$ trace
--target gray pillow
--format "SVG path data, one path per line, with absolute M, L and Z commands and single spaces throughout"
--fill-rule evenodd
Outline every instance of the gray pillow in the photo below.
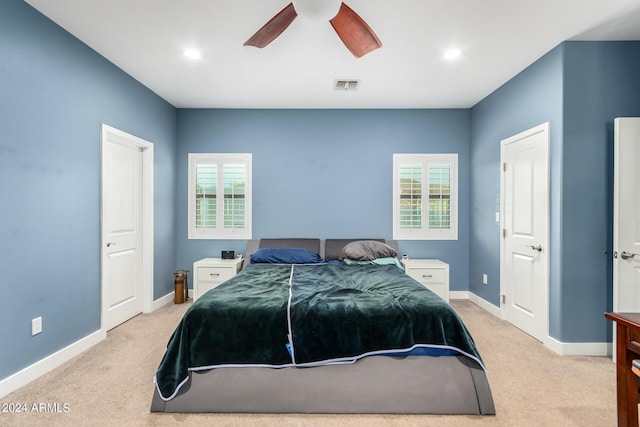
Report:
M 397 257 L 397 251 L 392 247 L 384 243 L 370 240 L 364 240 L 362 241 L 357 241 L 347 244 L 342 250 L 340 257 L 340 259 L 345 259 L 345 258 L 353 260 L 364 261 L 387 257 Z

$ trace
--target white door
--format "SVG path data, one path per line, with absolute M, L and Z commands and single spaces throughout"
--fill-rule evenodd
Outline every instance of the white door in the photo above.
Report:
M 142 148 L 119 135 L 107 132 L 103 144 L 103 165 L 102 178 L 103 182 L 102 201 L 102 247 L 103 327 L 109 330 L 142 312 L 142 252 L 141 248 L 142 226 Z
M 549 251 L 549 124 L 546 123 L 501 141 L 501 156 L 503 164 L 501 194 L 502 213 L 501 218 L 502 231 L 501 248 L 501 279 L 502 303 L 505 319 L 540 341 L 544 341 L 548 335 L 548 303 L 549 281 L 548 267 Z
M 618 312 L 640 312 L 640 118 L 617 118 L 614 122 L 614 249 L 615 256 L 613 266 L 613 311 Z

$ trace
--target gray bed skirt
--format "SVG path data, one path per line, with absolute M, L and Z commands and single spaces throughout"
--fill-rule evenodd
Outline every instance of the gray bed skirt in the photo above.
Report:
M 209 412 L 232 413 L 374 413 L 495 415 L 495 407 L 486 374 L 477 362 L 462 356 L 444 356 L 440 357 L 418 356 L 399 357 L 371 356 L 349 365 L 333 365 L 308 368 L 223 368 L 191 373 L 191 378 L 176 397 L 169 401 L 163 401 L 155 389 L 151 407 L 151 412 Z

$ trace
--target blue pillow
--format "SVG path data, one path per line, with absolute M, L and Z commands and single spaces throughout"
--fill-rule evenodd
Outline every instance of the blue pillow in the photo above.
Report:
M 251 254 L 250 261 L 252 263 L 266 263 L 289 264 L 300 264 L 319 263 L 324 261 L 319 254 L 310 250 L 298 248 L 262 248 Z

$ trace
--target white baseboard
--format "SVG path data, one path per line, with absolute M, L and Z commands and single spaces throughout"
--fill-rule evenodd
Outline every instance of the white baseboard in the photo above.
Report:
M 496 307 L 496 306 L 480 297 L 474 293 L 468 292 L 468 299 L 475 304 L 482 308 L 489 313 L 500 319 L 504 319 L 503 312 L 500 307 Z
M 52 354 L 42 359 L 14 374 L 0 381 L 0 398 L 1 398 L 26 385 L 32 381 L 47 373 L 92 347 L 108 337 L 105 330 L 99 330 Z M 154 301 L 152 305 L 152 312 L 174 301 L 174 293 L 172 292 Z
M 469 292 L 467 291 L 449 291 L 449 299 L 452 300 L 460 299 L 461 300 L 468 300 L 469 298 Z
M 602 356 L 604 357 L 612 355 L 612 343 L 602 342 L 587 342 L 571 343 L 561 342 L 552 337 L 549 336 L 545 343 L 545 346 L 556 353 L 563 356 Z
M 602 342 L 585 342 L 571 343 L 561 342 L 551 336 L 547 336 L 543 344 L 549 349 L 555 353 L 562 356 L 611 356 L 613 347 L 612 343 Z M 503 310 L 490 303 L 478 296 L 470 292 L 461 291 L 463 292 L 450 292 L 451 299 L 467 299 L 498 318 L 504 320 Z
M 174 300 L 174 292 L 170 292 L 164 296 L 154 301 L 153 302 L 152 307 L 152 311 L 155 311 L 164 306 L 167 304 L 172 303 Z
M 14 374 L 0 381 L 0 398 L 1 398 L 24 386 L 34 380 L 63 364 L 95 345 L 106 338 L 106 331 L 99 330 L 42 359 Z
M 170 292 L 164 296 L 154 301 L 152 305 L 152 312 L 166 305 L 167 304 L 174 303 L 175 296 L 175 292 Z M 189 288 L 188 294 L 188 298 L 193 298 L 193 290 Z

